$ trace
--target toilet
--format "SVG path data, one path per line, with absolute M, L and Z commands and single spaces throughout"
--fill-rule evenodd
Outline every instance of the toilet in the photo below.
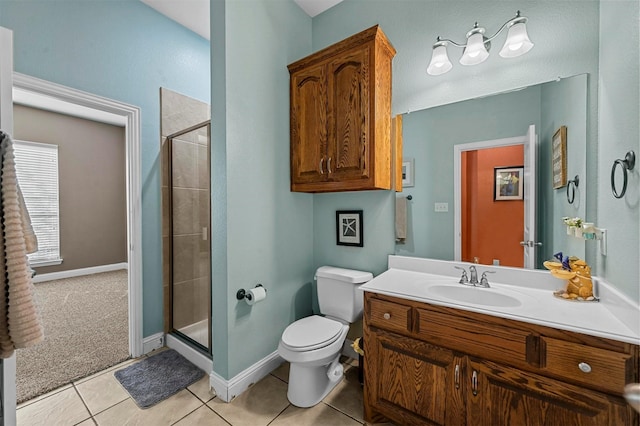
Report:
M 316 405 L 339 383 L 343 376 L 343 367 L 339 361 L 350 324 L 361 317 L 363 308 L 363 293 L 359 286 L 373 278 L 371 272 L 366 272 L 329 266 L 321 266 L 316 272 L 318 302 L 321 314 L 303 318 L 289 325 L 284 331 L 278 346 L 278 354 L 290 364 L 289 380 L 287 396 L 292 405 L 305 408 Z

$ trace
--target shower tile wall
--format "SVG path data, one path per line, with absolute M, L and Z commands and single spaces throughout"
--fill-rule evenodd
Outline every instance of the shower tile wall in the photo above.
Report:
M 198 129 L 173 139 L 172 170 L 168 170 L 169 146 L 166 136 L 210 119 L 210 105 L 169 90 L 161 88 L 162 197 L 163 245 L 163 271 L 165 332 L 171 331 L 170 315 L 171 303 L 171 287 L 173 283 L 173 328 L 180 329 L 199 323 L 207 324 L 209 315 L 210 283 L 210 254 L 209 227 L 210 183 L 208 157 L 208 146 L 209 135 L 206 127 Z M 170 245 L 170 226 L 171 216 L 173 216 L 173 254 Z M 173 280 L 169 266 L 173 255 Z M 170 173 L 172 173 L 173 187 L 169 189 Z M 208 341 L 199 342 L 207 347 Z M 171 204 L 170 195 L 173 199 Z

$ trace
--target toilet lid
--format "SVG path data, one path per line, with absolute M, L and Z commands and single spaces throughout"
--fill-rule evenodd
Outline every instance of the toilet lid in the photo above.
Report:
M 282 342 L 288 347 L 293 350 L 310 350 L 326 346 L 334 342 L 339 336 L 343 326 L 340 322 L 316 315 L 303 318 L 289 325 L 285 330 L 282 336 Z

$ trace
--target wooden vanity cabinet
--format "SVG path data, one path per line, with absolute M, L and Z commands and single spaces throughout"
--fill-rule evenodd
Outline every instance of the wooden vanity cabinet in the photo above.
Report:
M 396 52 L 380 28 L 375 26 L 289 65 L 290 79 L 290 132 L 291 190 L 299 192 L 320 192 L 383 189 L 391 189 L 391 62 Z
M 371 422 L 390 421 L 404 425 L 577 425 L 638 425 L 638 416 L 621 396 L 624 384 L 639 381 L 639 346 L 522 322 L 366 292 L 364 322 L 365 377 L 364 398 L 365 420 Z M 579 368 L 581 363 L 588 364 L 590 370 L 587 374 Z

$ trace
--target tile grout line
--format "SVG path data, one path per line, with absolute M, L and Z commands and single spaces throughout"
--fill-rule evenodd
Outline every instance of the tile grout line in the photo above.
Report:
M 196 408 L 190 412 L 189 412 L 182 417 L 175 421 L 176 422 L 171 423 L 171 425 L 174 425 L 181 421 L 198 410 L 204 405 L 206 406 L 206 403 L 202 403 L 204 404 L 200 405 Z M 193 395 L 198 401 L 202 402 L 197 396 Z M 164 402 L 164 400 L 157 403 L 159 404 L 163 402 Z
M 72 387 L 80 399 L 83 405 L 87 411 L 89 415 L 89 418 L 87 419 L 85 419 L 78 423 L 78 424 L 83 422 L 89 419 L 91 419 L 93 420 L 93 415 L 87 404 L 83 398 L 81 394 L 74 384 L 72 382 Z
M 348 413 L 345 412 L 336 407 L 335 407 L 328 403 L 323 400 L 321 402 L 335 411 L 344 415 L 350 418 L 360 424 L 364 424 L 364 422 L 359 420 Z
M 293 404 L 288 403 L 286 407 L 280 412 L 268 423 L 267 422 L 267 426 L 272 424 L 279 416 L 283 414 L 283 412 L 287 410 Z

